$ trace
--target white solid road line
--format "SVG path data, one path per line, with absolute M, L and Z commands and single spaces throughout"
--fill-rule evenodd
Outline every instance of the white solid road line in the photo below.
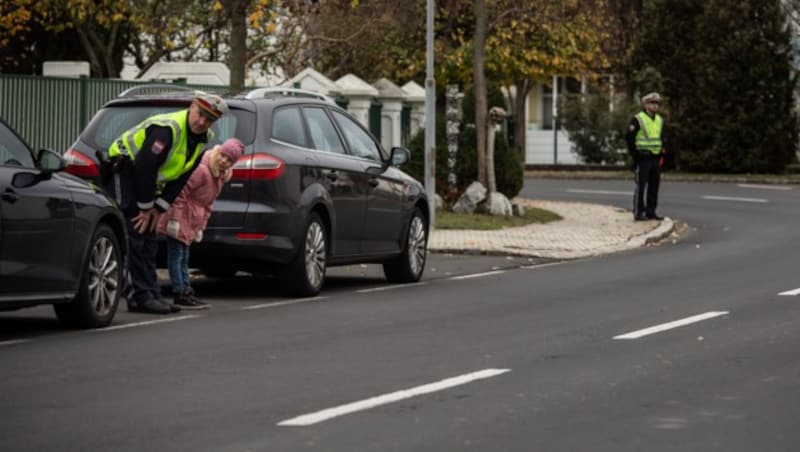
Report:
M 490 378 L 510 371 L 512 369 L 485 369 L 479 371 L 450 378 L 436 382 L 365 399 L 347 404 L 292 418 L 278 423 L 277 426 L 307 426 L 328 420 L 332 418 L 365 410 L 417 396 L 430 393 L 465 384 L 476 380 Z
M 96 329 L 87 330 L 85 331 L 93 333 L 98 332 L 104 332 L 131 328 L 178 321 L 201 317 L 200 315 L 185 315 L 183 316 L 171 317 L 155 320 L 130 323 L 112 326 Z
M 499 274 L 501 274 L 505 272 L 505 270 L 495 270 L 497 271 L 492 271 L 474 274 L 463 275 L 459 276 L 452 277 L 449 279 L 454 280 L 461 280 L 481 277 Z
M 425 282 L 416 282 L 418 283 L 398 284 L 399 285 L 382 286 L 366 289 L 357 290 L 356 293 L 364 293 L 377 292 L 396 289 L 401 288 L 412 287 L 424 285 L 427 283 Z
M 738 187 L 743 188 L 763 189 L 770 190 L 786 190 L 784 191 L 792 190 L 792 186 L 778 185 L 771 185 L 749 184 L 738 184 Z
M 782 292 L 777 295 L 781 296 L 795 296 L 799 294 L 800 294 L 800 288 L 796 289 Z
M 259 304 L 246 306 L 241 308 L 243 310 L 250 310 L 270 308 L 276 307 L 296 304 L 300 303 L 311 302 L 321 300 L 328 297 L 322 296 L 317 296 L 315 297 L 288 300 L 275 302 L 271 302 Z
M 766 203 L 770 202 L 767 199 L 759 198 L 731 197 L 719 196 L 705 195 L 707 196 L 702 196 L 702 199 L 712 200 L 727 201 L 741 202 L 760 203 Z
M 632 196 L 634 191 L 619 191 L 599 190 L 577 189 L 568 189 L 565 191 L 572 193 L 595 194 L 613 195 L 626 196 Z
M 19 344 L 31 342 L 31 340 L 27 339 L 18 339 L 14 340 L 0 341 L 0 346 L 6 346 Z
M 720 316 L 727 315 L 729 311 L 713 311 L 670 322 L 636 331 L 616 336 L 612 339 L 636 339 L 645 336 L 687 325 Z

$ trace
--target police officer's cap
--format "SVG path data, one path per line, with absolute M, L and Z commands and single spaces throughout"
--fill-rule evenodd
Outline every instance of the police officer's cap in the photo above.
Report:
M 229 111 L 227 104 L 220 96 L 213 94 L 200 91 L 196 91 L 194 101 L 194 103 L 198 106 L 201 113 L 208 118 L 213 121 L 217 120 L 221 116 Z
M 651 102 L 660 103 L 661 99 L 661 97 L 659 93 L 655 92 L 652 92 L 645 95 L 641 98 L 642 104 L 645 104 Z

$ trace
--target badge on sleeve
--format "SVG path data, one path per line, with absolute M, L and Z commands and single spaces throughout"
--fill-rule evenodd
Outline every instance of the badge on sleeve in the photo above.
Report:
M 156 155 L 158 155 L 164 150 L 165 144 L 162 140 L 158 139 L 156 139 L 153 144 L 151 148 L 151 152 Z

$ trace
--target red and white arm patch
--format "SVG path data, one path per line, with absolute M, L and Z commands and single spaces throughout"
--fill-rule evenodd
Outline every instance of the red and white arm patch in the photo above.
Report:
M 156 139 L 153 144 L 151 148 L 151 152 L 156 155 L 158 155 L 163 151 L 165 147 L 165 143 L 161 140 L 160 139 Z

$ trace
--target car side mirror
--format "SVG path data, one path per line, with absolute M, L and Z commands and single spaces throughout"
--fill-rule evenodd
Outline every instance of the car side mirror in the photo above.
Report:
M 38 152 L 36 165 L 39 170 L 39 173 L 27 171 L 16 173 L 12 179 L 12 185 L 17 188 L 24 188 L 32 186 L 44 180 L 48 180 L 52 177 L 52 173 L 64 170 L 66 166 L 65 160 L 58 154 L 51 150 L 43 149 Z
M 51 150 L 47 149 L 42 149 L 38 152 L 37 161 L 37 167 L 44 173 L 49 173 L 61 171 L 66 168 L 66 163 L 62 156 Z
M 400 147 L 393 147 L 391 151 L 391 155 L 390 160 L 392 166 L 400 166 L 406 163 L 410 160 L 410 151 L 404 148 Z
M 30 187 L 38 183 L 41 179 L 41 174 L 32 173 L 28 171 L 24 172 L 15 173 L 11 181 L 13 187 L 18 188 L 25 188 Z

